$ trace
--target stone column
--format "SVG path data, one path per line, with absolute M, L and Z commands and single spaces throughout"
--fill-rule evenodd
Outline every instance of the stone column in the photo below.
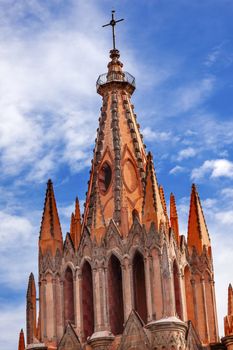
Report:
M 109 318 L 108 301 L 108 280 L 107 271 L 107 267 L 104 267 L 103 270 L 104 279 L 105 287 L 104 305 L 104 322 L 106 329 L 110 329 Z
M 219 336 L 218 325 L 217 314 L 216 305 L 215 288 L 215 283 L 213 279 L 212 278 L 210 282 L 211 284 L 211 289 L 212 301 L 214 316 L 215 329 L 214 332 L 216 336 L 216 341 L 219 341 Z
M 99 279 L 99 275 L 97 267 L 93 268 L 93 294 L 94 304 L 94 308 L 95 324 L 94 331 L 97 332 L 101 330 L 101 315 L 100 296 Z
M 45 292 L 46 298 L 45 296 L 46 314 L 46 330 L 48 341 L 53 342 L 54 340 L 55 334 L 54 311 L 54 293 L 53 282 L 53 278 L 52 276 L 48 274 L 46 280 Z
M 93 269 L 93 288 L 94 302 L 95 324 L 95 332 L 87 342 L 91 345 L 92 349 L 108 350 L 111 342 L 113 341 L 114 337 L 110 331 L 107 322 L 108 316 L 107 318 L 106 299 L 106 286 L 105 282 L 106 280 L 104 267 L 100 265 Z
M 81 292 L 82 280 L 82 276 L 80 268 L 78 267 L 76 270 L 74 280 L 74 287 L 75 313 L 75 322 L 78 335 L 80 338 L 81 340 L 83 336 L 82 327 L 83 327 L 82 322 L 82 309 L 81 311 L 82 303 Z
M 152 266 L 152 283 L 153 305 L 152 303 L 154 318 L 158 319 L 162 317 L 164 307 L 163 304 L 162 280 L 161 267 L 161 252 L 159 252 L 155 247 L 152 252 L 152 262 L 151 260 Z
M 186 340 L 187 324 L 180 320 L 174 316 L 170 317 L 167 317 L 149 324 L 146 328 L 149 328 L 152 334 L 152 349 L 163 350 L 163 349 L 170 350 L 186 350 Z
M 203 300 L 204 311 L 204 315 L 206 332 L 206 340 L 208 343 L 210 339 L 209 332 L 209 328 L 208 321 L 207 310 L 206 297 L 205 284 L 205 280 L 203 276 L 201 279 L 202 290 Z
M 45 299 L 46 297 L 45 292 L 46 284 L 46 280 L 43 276 L 39 284 L 40 288 L 40 306 L 41 316 L 40 320 L 41 324 L 41 334 L 42 340 L 47 339 L 46 321 L 46 304 Z
M 132 264 L 130 264 L 128 255 L 127 257 L 126 255 L 123 260 L 122 269 L 122 280 L 123 288 L 124 308 L 124 321 L 126 322 L 133 308 L 133 293 L 132 274 Z
M 180 294 L 180 298 L 181 314 L 181 318 L 184 322 L 185 318 L 185 311 L 184 298 L 185 300 L 184 290 L 183 285 L 184 287 L 184 275 L 180 272 L 178 272 L 179 289 Z
M 56 342 L 57 342 L 57 307 L 59 307 L 60 306 L 56 305 L 56 277 L 52 277 L 52 287 L 53 303 L 53 323 L 54 327 L 53 334 L 53 341 Z
M 107 292 L 106 273 L 106 269 L 104 266 L 100 266 L 98 270 L 99 275 L 100 293 L 100 301 L 101 319 L 101 330 L 110 330 L 109 323 L 108 323 L 107 304 Z
M 62 293 L 63 285 L 61 280 L 58 276 L 56 279 L 56 301 L 55 305 L 57 318 L 57 339 L 59 343 L 64 331 L 64 326 L 63 307 L 63 295 Z
M 193 277 L 190 282 L 192 287 L 193 300 L 194 310 L 195 323 L 194 325 L 197 330 L 199 329 L 198 318 L 197 300 L 196 293 L 195 283 L 195 279 Z
M 147 299 L 147 322 L 151 322 L 153 319 L 152 299 L 152 294 L 151 277 L 152 271 L 150 267 L 151 257 L 150 253 L 148 252 L 146 252 L 146 257 L 144 258 L 145 274 L 146 295 Z

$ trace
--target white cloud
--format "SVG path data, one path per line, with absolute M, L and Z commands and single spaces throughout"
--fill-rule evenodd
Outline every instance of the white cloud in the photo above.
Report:
M 20 6 L 12 2 L 12 13 L 3 21 L 1 16 L 0 27 L 1 31 L 0 40 L 1 53 L 0 58 L 0 73 L 1 77 L 0 96 L 1 121 L 0 126 L 0 167 L 2 175 L 18 175 L 24 170 L 29 171 L 25 179 L 36 181 L 43 181 L 54 168 L 58 169 L 60 163 L 66 162 L 76 170 L 85 167 L 89 162 L 89 152 L 90 146 L 94 139 L 94 119 L 98 123 L 97 106 L 97 95 L 93 100 L 95 81 L 99 73 L 107 68 L 102 66 L 106 59 L 105 41 L 98 38 L 98 30 L 90 35 L 87 22 L 94 16 L 101 21 L 101 13 L 92 5 L 86 23 L 79 10 L 88 10 L 88 4 L 82 5 L 81 2 L 73 4 L 73 12 L 70 19 L 72 22 L 78 10 L 77 25 L 69 26 L 61 20 L 53 19 L 47 5 L 42 6 L 40 2 L 32 1 Z M 19 30 L 15 30 L 15 21 L 21 17 L 25 16 L 28 11 L 35 14 L 43 23 L 39 30 L 23 27 Z M 1 4 L 3 12 L 9 10 L 9 5 Z M 77 30 L 81 20 L 83 23 L 82 30 Z
M 173 174 L 174 175 L 179 173 L 183 173 L 186 169 L 184 167 L 177 165 L 176 166 L 172 168 L 169 172 L 169 174 Z
M 0 316 L 0 341 L 2 349 L 16 349 L 16 340 L 19 334 L 21 328 L 24 328 L 24 333 L 25 331 L 25 305 L 26 304 L 22 303 L 19 305 L 6 304 L 2 305 L 0 302 L 0 307 L 1 311 Z
M 224 177 L 233 178 L 233 162 L 230 161 L 226 159 L 216 159 L 214 160 L 207 160 L 198 168 L 193 169 L 191 174 L 191 178 L 196 180 L 201 179 L 205 176 L 210 174 L 210 177 L 213 178 Z
M 190 147 L 183 149 L 180 151 L 179 151 L 178 155 L 177 160 L 180 161 L 184 159 L 186 159 L 194 157 L 197 153 L 197 152 L 194 148 Z
M 34 234 L 39 232 L 38 225 L 38 221 L 36 226 L 25 216 L 18 214 L 17 215 L 1 211 L 0 212 L 0 277 L 2 286 L 6 286 L 16 290 L 26 286 L 27 277 L 31 271 L 37 271 L 37 262 L 35 258 L 35 254 L 37 250 L 37 235 Z M 38 217 L 37 213 L 31 210 L 31 220 L 37 221 Z
M 10 248 L 13 242 L 19 242 L 26 241 L 29 239 L 33 232 L 33 227 L 31 223 L 27 218 L 18 216 L 19 215 L 12 215 L 5 213 L 2 211 L 0 211 L 0 251 L 5 250 Z

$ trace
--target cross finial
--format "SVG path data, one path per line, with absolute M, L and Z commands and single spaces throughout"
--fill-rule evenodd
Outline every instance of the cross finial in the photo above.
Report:
M 112 18 L 109 23 L 102 26 L 103 27 L 112 26 L 112 35 L 113 43 L 113 47 L 114 51 L 116 49 L 115 40 L 115 25 L 119 22 L 123 21 L 125 19 L 115 20 L 114 16 L 115 12 L 116 11 L 112 10 Z

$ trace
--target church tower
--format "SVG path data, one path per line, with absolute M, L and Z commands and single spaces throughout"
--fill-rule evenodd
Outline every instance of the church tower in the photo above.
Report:
M 33 275 L 30 274 L 27 297 L 27 349 L 68 350 L 86 349 L 117 350 L 135 349 L 146 350 L 174 350 L 201 349 L 219 342 L 216 313 L 213 265 L 210 240 L 201 204 L 196 187 L 192 185 L 187 239 L 180 234 L 177 208 L 174 194 L 170 195 L 170 212 L 168 213 L 163 187 L 158 183 L 152 155 L 146 149 L 131 99 L 135 86 L 135 78 L 123 69 L 119 51 L 115 46 L 115 24 L 122 20 L 115 20 L 113 11 L 110 25 L 113 31 L 113 48 L 110 52 L 110 60 L 107 67 L 107 73 L 100 75 L 97 81 L 97 92 L 102 98 L 102 103 L 84 209 L 83 217 L 81 217 L 78 198 L 75 203 L 75 210 L 71 217 L 70 231 L 63 240 L 52 181 L 48 180 L 39 239 L 39 293 L 38 314 L 36 306 L 36 287 Z

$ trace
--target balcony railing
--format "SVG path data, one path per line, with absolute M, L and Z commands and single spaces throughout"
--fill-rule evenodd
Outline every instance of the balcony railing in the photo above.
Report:
M 97 80 L 96 85 L 97 91 L 99 88 L 99 87 L 107 83 L 112 82 L 126 82 L 130 84 L 134 87 L 136 86 L 135 83 L 135 79 L 131 74 L 127 72 L 123 72 L 123 76 L 116 72 L 117 73 L 112 72 L 109 77 L 107 72 L 99 76 Z

